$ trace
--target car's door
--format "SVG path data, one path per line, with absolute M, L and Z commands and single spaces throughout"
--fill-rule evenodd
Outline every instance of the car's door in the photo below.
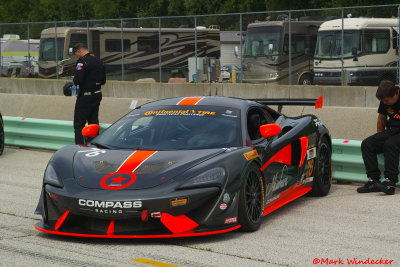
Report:
M 259 108 L 249 108 L 247 115 L 247 123 L 248 137 L 251 141 L 251 145 L 255 148 L 260 156 L 262 164 L 260 169 L 263 174 L 265 182 L 265 198 L 267 202 L 272 200 L 281 193 L 297 183 L 299 175 L 300 168 L 303 164 L 304 157 L 307 146 L 307 138 L 301 138 L 289 131 L 294 128 L 290 126 L 282 128 L 280 133 L 271 137 L 263 138 L 259 128 L 263 125 L 277 122 L 272 117 L 267 109 Z M 296 121 L 293 121 L 293 126 L 296 126 Z M 279 118 L 281 120 L 286 118 Z

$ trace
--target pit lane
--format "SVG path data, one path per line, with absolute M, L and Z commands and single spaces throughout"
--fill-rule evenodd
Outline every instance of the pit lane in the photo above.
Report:
M 14 147 L 6 147 L 4 153 L 0 158 L 0 266 L 149 266 L 153 264 L 157 266 L 212 266 L 300 266 L 329 265 L 326 263 L 337 261 L 337 265 L 350 265 L 355 259 L 363 261 L 364 266 L 376 259 L 378 263 L 373 266 L 383 265 L 378 262 L 393 261 L 391 265 L 397 267 L 400 263 L 400 232 L 397 228 L 400 217 L 398 209 L 400 201 L 400 187 L 394 196 L 388 196 L 381 193 L 357 194 L 355 185 L 344 185 L 334 184 L 329 195 L 323 198 L 303 197 L 285 206 L 265 217 L 260 229 L 253 233 L 233 232 L 221 235 L 192 238 L 144 240 L 111 240 L 74 238 L 46 235 L 35 230 L 34 225 L 41 217 L 33 214 L 39 197 L 44 169 L 53 152 L 38 150 L 19 149 Z

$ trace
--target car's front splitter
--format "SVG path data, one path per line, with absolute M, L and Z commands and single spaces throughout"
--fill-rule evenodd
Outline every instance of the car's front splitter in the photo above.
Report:
M 104 228 L 104 233 L 95 233 L 97 234 L 88 233 L 72 232 L 63 230 L 63 225 L 69 214 L 69 210 L 63 213 L 63 214 L 55 224 L 54 228 L 49 226 L 42 222 L 37 223 L 34 227 L 38 230 L 45 233 L 66 236 L 98 238 L 140 238 L 144 239 L 151 238 L 167 238 L 188 237 L 212 235 L 226 233 L 237 229 L 242 226 L 237 224 L 222 229 L 214 230 L 205 230 L 200 232 L 196 232 L 196 229 L 199 225 L 188 217 L 184 215 L 174 216 L 167 213 L 162 213 L 160 219 L 162 224 L 168 229 L 170 233 L 162 234 L 119 234 L 114 232 L 115 222 L 114 220 L 110 220 L 108 227 Z

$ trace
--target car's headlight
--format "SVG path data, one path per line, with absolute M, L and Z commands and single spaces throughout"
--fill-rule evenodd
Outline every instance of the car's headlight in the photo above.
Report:
M 63 187 L 63 184 L 55 169 L 50 162 L 47 167 L 45 172 L 44 177 L 43 183 L 45 184 L 49 184 L 58 187 Z
M 206 171 L 190 179 L 181 186 L 180 187 L 181 189 L 185 188 L 200 187 L 217 186 L 221 186 L 224 182 L 226 173 L 224 168 L 220 167 L 218 167 Z

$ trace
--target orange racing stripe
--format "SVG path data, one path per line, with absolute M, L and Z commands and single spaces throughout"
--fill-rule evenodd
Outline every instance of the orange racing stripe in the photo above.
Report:
M 127 172 L 125 173 L 133 172 L 145 161 L 157 152 L 158 151 L 135 151 L 125 160 L 117 170 L 116 172 Z
M 180 101 L 179 101 L 177 105 L 196 105 L 205 97 L 187 97 L 185 98 L 184 98 Z

